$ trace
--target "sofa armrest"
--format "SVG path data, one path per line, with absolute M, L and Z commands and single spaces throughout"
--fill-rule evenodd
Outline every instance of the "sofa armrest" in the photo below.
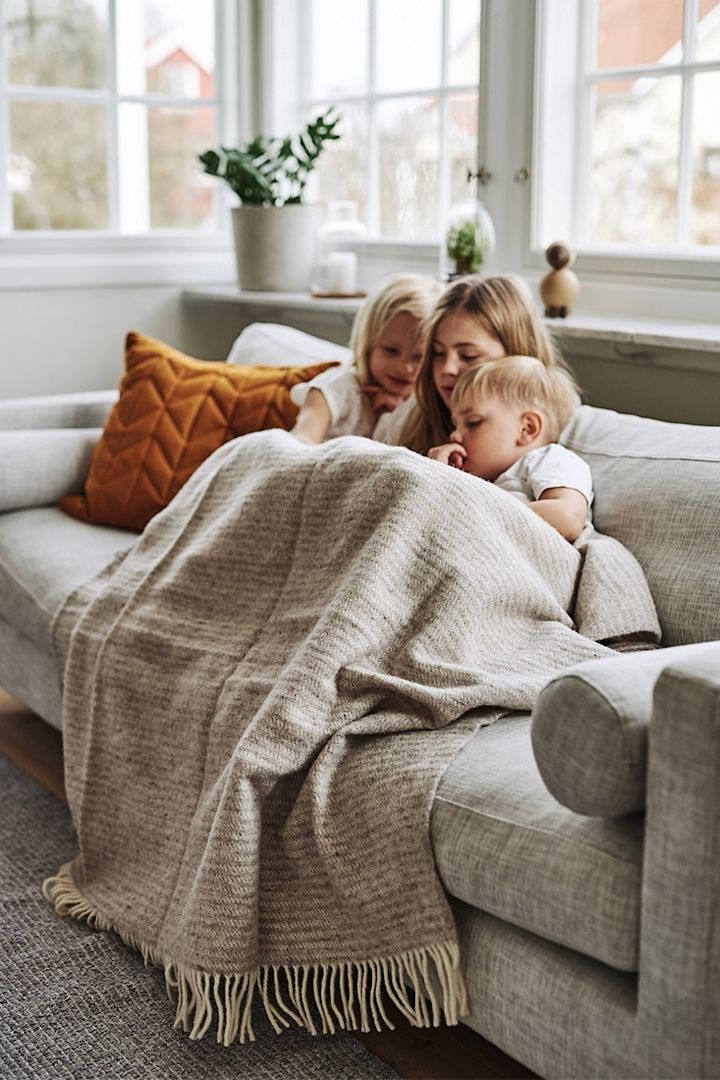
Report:
M 645 806 L 648 732 L 653 708 L 653 695 L 658 678 L 669 665 L 707 659 L 720 665 L 720 646 L 719 642 L 697 644 L 623 655 L 576 665 L 552 680 L 540 695 L 533 713 L 531 729 L 533 748 L 538 768 L 549 791 L 564 805 L 578 813 L 593 816 L 613 817 L 634 812 Z
M 53 504 L 64 494 L 82 492 L 94 449 L 101 435 L 101 428 L 84 428 L 80 429 L 60 428 L 48 430 L 28 430 L 0 431 L 0 512 Z
M 657 680 L 649 740 L 647 808 L 642 893 L 638 1012 L 649 1061 L 659 1045 L 667 1071 L 639 1075 L 720 1077 L 720 641 L 702 651 L 690 652 L 667 667 Z M 682 1040 L 672 1036 L 682 1031 Z
M 0 431 L 23 429 L 83 428 L 101 428 L 118 397 L 118 390 L 94 391 L 0 400 Z

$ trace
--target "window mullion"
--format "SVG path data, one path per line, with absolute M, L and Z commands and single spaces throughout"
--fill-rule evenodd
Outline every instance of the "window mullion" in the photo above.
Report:
M 379 161 L 379 127 L 377 113 L 376 89 L 377 81 L 377 63 L 375 43 L 376 39 L 377 0 L 369 0 L 368 37 L 368 113 L 367 120 L 369 161 L 368 178 L 368 223 L 370 236 L 378 236 L 380 231 L 380 194 Z
M 442 7 L 441 54 L 441 87 L 438 97 L 439 147 L 437 234 L 439 237 L 448 211 L 450 202 L 450 98 L 447 88 L 449 80 L 449 42 L 450 0 L 443 0 Z
M 7 78 L 4 25 L 4 4 L 0 1 L 0 159 L 4 164 L 0 171 L 0 235 L 6 235 L 12 231 L 13 217 L 10 185 L 8 181 L 8 168 L 10 164 L 10 105 L 6 91 L 7 85 Z
M 114 127 L 116 206 L 118 231 L 124 235 L 151 232 L 149 158 L 149 107 L 144 97 L 148 94 L 142 52 L 136 57 L 135 66 L 130 70 L 126 61 L 143 45 L 139 35 L 144 36 L 143 0 L 122 0 L 122 6 L 113 0 L 114 11 L 110 29 L 113 39 L 114 84 L 112 88 L 112 106 Z M 123 91 L 132 90 L 137 97 L 135 102 L 123 101 L 119 92 L 117 69 L 124 71 Z
M 679 146 L 678 157 L 678 179 L 676 220 L 676 242 L 683 247 L 688 245 L 691 210 L 693 181 L 692 142 L 692 127 L 694 84 L 694 76 L 684 72 L 682 79 L 682 87 Z
M 116 0 L 109 0 L 108 11 L 107 73 L 109 97 L 107 108 L 107 151 L 108 189 L 108 213 L 109 229 L 114 232 L 119 229 L 119 192 L 118 173 L 119 167 L 118 144 L 117 51 L 116 18 Z
M 576 144 L 574 178 L 575 197 L 573 201 L 572 222 L 572 235 L 581 243 L 588 243 L 591 231 L 590 212 L 592 160 L 592 133 L 594 129 L 594 114 L 596 91 L 595 85 L 591 78 L 592 58 L 596 53 L 596 40 L 598 21 L 597 0 L 582 0 L 579 28 L 580 41 L 577 53 L 577 84 L 579 88 L 576 121 Z
M 310 90 L 312 85 L 311 76 L 313 69 L 313 36 L 311 31 L 312 21 L 312 4 L 309 4 L 310 10 L 301 19 L 299 27 L 299 53 L 298 76 L 299 87 L 298 102 L 307 102 L 311 98 Z M 306 120 L 305 111 L 301 110 L 297 114 L 294 126 L 301 126 Z
M 487 159 L 489 118 L 488 107 L 489 94 L 490 22 L 489 16 L 490 12 L 489 7 L 485 0 L 481 0 L 480 41 L 480 70 L 478 74 L 477 97 L 477 126 L 476 159 L 473 166 L 476 172 L 488 167 Z
M 251 39 L 256 30 L 248 3 L 242 0 L 238 12 L 234 7 L 215 0 L 215 77 L 214 98 L 217 103 L 214 109 L 214 145 L 232 145 L 250 138 L 254 129 L 252 117 L 257 108 L 257 101 L 250 101 L 250 81 L 247 71 L 252 69 L 254 48 Z M 213 215 L 216 229 L 220 232 L 227 231 L 229 217 L 223 193 L 217 185 L 213 185 Z M 255 78 L 259 74 L 255 66 Z
M 676 242 L 681 246 L 688 245 L 690 224 L 692 196 L 692 175 L 693 171 L 692 152 L 693 99 L 695 82 L 694 75 L 684 70 L 682 76 L 682 87 L 678 155 L 678 181 L 676 211 Z M 697 0 L 685 0 L 683 35 L 683 65 L 694 62 L 695 57 L 697 10 Z

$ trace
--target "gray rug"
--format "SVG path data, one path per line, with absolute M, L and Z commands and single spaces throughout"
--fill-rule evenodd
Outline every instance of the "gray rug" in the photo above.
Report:
M 173 1030 L 174 1008 L 166 997 L 162 972 L 145 968 L 141 958 L 111 935 L 90 930 L 83 924 L 56 915 L 39 892 L 43 879 L 76 852 L 68 808 L 0 754 L 0 1077 L 4 1080 L 211 1080 L 246 1078 L 253 1080 L 397 1079 L 396 1074 L 351 1036 L 313 1037 L 296 1028 L 278 1036 L 259 1016 L 255 1025 L 258 1041 L 248 1045 L 218 1046 L 211 1033 L 198 1043 Z

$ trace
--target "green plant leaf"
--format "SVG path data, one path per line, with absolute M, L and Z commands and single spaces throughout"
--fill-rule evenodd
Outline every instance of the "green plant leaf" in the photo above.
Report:
M 198 155 L 206 173 L 225 180 L 243 203 L 257 205 L 301 204 L 308 178 L 328 142 L 336 141 L 342 136 L 337 130 L 341 117 L 331 105 L 325 112 L 309 122 L 297 135 L 280 138 L 257 135 L 241 147 L 231 148 L 209 149 Z

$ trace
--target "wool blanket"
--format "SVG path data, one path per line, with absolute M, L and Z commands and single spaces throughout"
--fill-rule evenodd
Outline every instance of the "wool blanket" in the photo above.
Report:
M 79 854 L 43 886 L 57 910 L 116 933 L 163 969 L 177 1008 L 176 1025 L 198 1039 L 212 1026 L 219 1041 L 253 1039 L 253 1004 L 261 1004 L 277 1032 L 295 1022 L 313 1032 L 391 1026 L 390 1002 L 415 1025 L 454 1023 L 467 1008 L 454 921 L 435 869 L 429 836 L 429 811 L 439 777 L 475 729 L 507 710 L 530 709 L 543 685 L 566 665 L 612 652 L 584 634 L 570 613 L 581 590 L 597 638 L 656 631 L 654 610 L 638 564 L 619 544 L 593 563 L 513 497 L 473 477 L 400 449 L 350 437 L 309 448 L 281 430 L 245 436 L 217 450 L 118 563 L 70 597 L 55 620 L 55 645 L 64 661 L 64 733 L 67 792 L 79 841 Z

